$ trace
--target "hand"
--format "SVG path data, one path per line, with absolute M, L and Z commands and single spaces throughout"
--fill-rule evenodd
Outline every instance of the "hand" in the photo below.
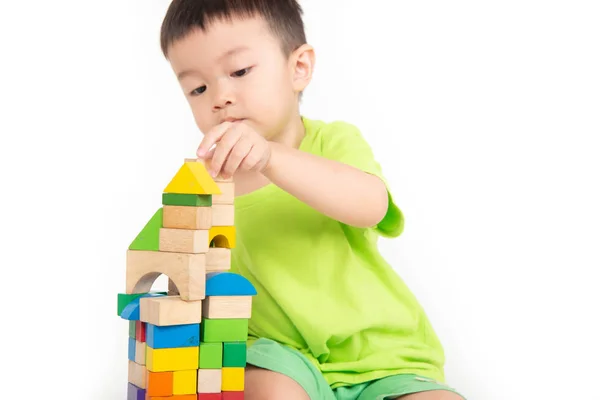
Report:
M 220 175 L 227 179 L 231 177 L 237 170 L 263 172 L 270 160 L 271 154 L 271 148 L 267 140 L 248 125 L 242 122 L 225 122 L 216 126 L 205 135 L 197 150 L 198 158 L 210 159 L 209 173 L 214 177 Z

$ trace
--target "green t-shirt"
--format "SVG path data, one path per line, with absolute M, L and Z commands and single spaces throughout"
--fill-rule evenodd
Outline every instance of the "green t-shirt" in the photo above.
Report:
M 422 308 L 406 285 L 379 253 L 377 245 L 378 236 L 397 237 L 404 229 L 404 216 L 389 193 L 389 206 L 386 216 L 377 226 L 365 229 L 348 226 L 321 214 L 272 183 L 256 191 L 235 198 L 236 247 L 232 253 L 232 271 L 242 274 L 255 285 L 258 293 L 254 300 L 249 329 L 250 343 L 263 336 L 299 350 L 317 366 L 332 387 L 355 384 L 399 373 L 416 373 L 444 382 L 442 347 Z M 342 162 L 383 178 L 381 169 L 368 145 L 356 127 L 343 122 L 326 123 L 304 118 L 306 133 L 299 150 Z

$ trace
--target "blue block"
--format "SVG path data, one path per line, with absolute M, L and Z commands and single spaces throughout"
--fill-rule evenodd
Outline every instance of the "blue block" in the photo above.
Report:
M 147 293 L 131 301 L 123 310 L 120 315 L 121 318 L 128 320 L 140 320 L 139 306 L 140 298 L 147 297 L 155 297 L 166 296 L 161 293 Z
M 257 294 L 256 290 L 252 284 L 247 279 L 240 275 L 230 272 L 212 272 L 206 274 L 206 296 L 251 296 Z
M 168 326 L 158 326 L 148 323 L 146 333 L 146 342 L 148 346 L 154 349 L 167 348 L 190 347 L 199 346 L 200 340 L 200 323 Z
M 136 340 L 133 338 L 129 338 L 128 345 L 128 359 L 135 362 L 135 356 L 136 344 Z
M 127 396 L 127 400 L 145 400 L 146 396 L 146 390 L 138 387 L 131 383 L 128 383 Z

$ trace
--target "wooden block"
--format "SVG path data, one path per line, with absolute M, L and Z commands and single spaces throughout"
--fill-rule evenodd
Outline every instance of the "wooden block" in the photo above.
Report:
M 129 305 L 133 301 L 145 295 L 166 295 L 166 292 L 151 292 L 147 293 L 138 293 L 130 294 L 122 293 L 118 293 L 118 309 L 117 314 L 119 317 L 127 305 Z
M 187 158 L 183 161 L 186 162 L 197 162 L 201 164 L 207 168 L 210 164 L 210 160 L 206 160 L 198 158 Z M 227 182 L 233 182 L 233 177 L 229 178 L 223 178 L 220 174 L 216 177 L 212 178 L 216 183 Z
M 154 214 L 139 233 L 130 245 L 128 250 L 140 250 L 157 251 L 159 247 L 159 230 L 162 224 L 163 216 L 163 210 L 161 206 Z
M 131 383 L 128 383 L 127 394 L 127 400 L 146 400 L 146 390 L 138 387 Z
M 197 254 L 175 253 L 155 251 L 140 251 L 127 250 L 126 293 L 138 293 L 149 292 L 155 280 L 162 274 L 167 275 L 176 284 L 182 300 L 202 300 L 205 296 L 205 254 Z
M 187 253 L 206 253 L 209 248 L 208 236 L 209 230 L 176 229 L 166 228 L 161 228 L 159 236 L 159 251 L 164 252 Z
M 197 368 L 199 351 L 199 346 L 191 347 L 161 349 L 154 349 L 148 346 L 147 348 L 146 361 L 146 367 L 149 371 L 156 372 L 174 371 L 183 370 L 188 370 Z
M 148 324 L 148 328 L 147 345 L 155 349 L 164 348 L 187 347 L 199 346 L 200 326 L 199 322 L 194 324 L 180 324 L 168 326 L 159 326 L 151 324 Z
M 244 391 L 244 379 L 245 367 L 222 367 L 222 380 L 221 391 Z
M 136 340 L 135 343 L 135 357 L 134 361 L 138 364 L 141 365 L 145 365 L 146 344 L 145 342 L 141 342 Z
M 148 396 L 169 396 L 173 395 L 173 391 L 174 373 L 171 371 L 161 372 L 157 372 L 147 371 L 147 386 L 146 391 Z
M 222 369 L 197 369 L 198 373 L 197 384 L 198 382 L 197 391 L 199 393 L 220 393 L 221 391 Z
M 231 249 L 225 248 L 216 247 L 208 248 L 208 252 L 206 254 L 206 272 L 222 271 L 226 271 L 230 270 L 231 266 Z
M 136 356 L 136 342 L 135 338 L 128 337 L 128 360 L 131 361 L 135 362 Z
M 146 367 L 129 360 L 128 363 L 128 383 L 131 383 L 141 389 L 146 389 Z
M 222 400 L 244 400 L 244 392 L 242 391 L 226 391 L 222 392 Z
M 230 248 L 229 249 L 235 248 L 236 242 L 236 233 L 235 226 L 212 226 L 209 231 L 209 242 L 215 245 L 210 247 Z
M 227 342 L 223 344 L 223 367 L 245 367 L 247 364 L 247 346 L 246 342 Z
M 210 175 L 205 167 L 202 163 L 194 162 L 185 162 L 162 192 L 169 193 L 210 195 L 217 194 L 221 194 L 220 190 L 213 179 Z
M 197 386 L 197 369 L 190 369 L 192 370 L 178 371 L 173 372 L 173 395 L 196 394 Z
M 182 206 L 208 207 L 212 206 L 213 199 L 212 195 L 183 194 L 178 193 L 163 193 L 162 198 L 162 205 Z
M 257 294 L 256 290 L 249 280 L 241 275 L 230 272 L 210 272 L 206 274 L 205 291 L 205 296 L 252 296 Z
M 199 363 L 198 367 L 201 369 L 218 369 L 222 368 L 223 364 L 224 348 L 224 344 L 220 342 L 213 343 L 200 343 L 199 358 Z
M 186 229 L 193 230 L 209 230 L 212 225 L 212 219 L 213 211 L 212 207 L 174 206 L 176 205 L 165 205 L 163 208 L 163 214 L 162 227 L 165 228 Z
M 219 182 L 217 183 L 222 193 L 218 195 L 214 195 L 212 199 L 212 204 L 234 204 L 235 194 L 235 184 L 232 182 Z
M 136 339 L 136 320 L 130 320 L 129 323 L 129 338 Z
M 235 217 L 234 219 L 235 211 L 235 206 L 231 204 L 213 204 L 212 209 L 212 226 L 231 226 L 235 225 Z
M 248 319 L 207 319 L 203 318 L 201 325 L 201 342 L 228 342 L 247 341 L 248 335 Z
M 179 296 L 164 296 L 162 297 L 147 297 L 140 299 L 140 320 L 156 326 L 167 326 L 189 324 L 199 324 L 202 320 L 202 300 L 190 301 L 185 301 Z
M 188 395 L 183 395 L 163 396 L 148 396 L 147 400 L 197 400 L 196 394 L 192 395 L 190 394 L 186 394 Z
M 222 398 L 221 393 L 198 393 L 198 397 L 197 400 L 222 400 Z
M 207 296 L 204 300 L 202 304 L 203 309 L 202 313 L 205 318 L 220 319 L 234 319 L 251 318 L 252 302 L 252 296 Z
M 137 320 L 139 321 L 135 321 L 136 327 L 136 332 L 135 330 L 136 335 L 136 337 L 135 335 L 136 341 L 142 342 L 146 342 L 146 325 L 144 322 Z

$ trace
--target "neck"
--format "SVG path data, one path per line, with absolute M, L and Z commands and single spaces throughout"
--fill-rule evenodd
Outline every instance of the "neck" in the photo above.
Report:
M 269 139 L 269 140 L 283 145 L 289 147 L 297 149 L 299 148 L 301 142 L 305 135 L 305 128 L 301 117 L 299 113 L 300 112 L 296 112 L 293 118 L 291 118 L 289 123 L 277 134 Z

